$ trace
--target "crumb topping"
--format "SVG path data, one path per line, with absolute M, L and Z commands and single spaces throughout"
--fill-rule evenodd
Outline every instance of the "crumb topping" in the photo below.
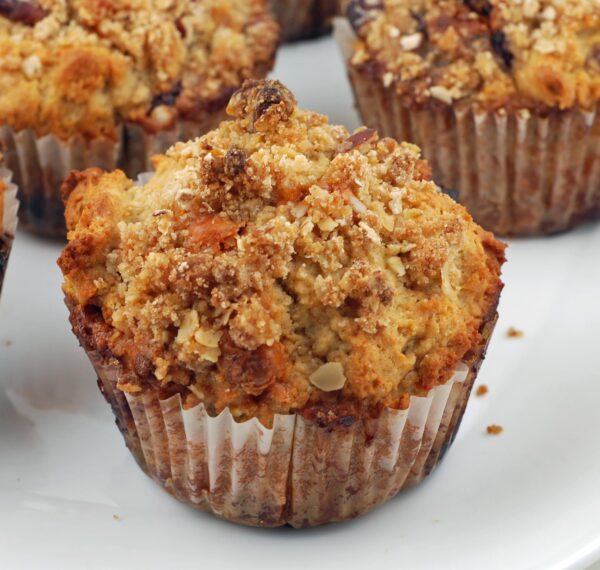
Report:
M 107 2 L 84 0 L 1 0 L 0 5 L 0 124 L 10 125 L 13 129 L 34 128 L 39 137 L 52 132 L 64 140 L 77 133 L 89 138 L 101 136 L 116 138 L 118 124 L 127 121 L 138 123 L 151 132 L 168 129 L 180 118 L 199 121 L 225 107 L 232 93 L 248 78 L 263 75 L 271 68 L 278 39 L 278 28 L 264 0 L 122 0 Z
M 362 129 L 353 134 L 315 113 L 298 109 L 293 95 L 279 82 L 248 82 L 234 95 L 227 110 L 234 119 L 195 141 L 175 145 L 156 161 L 156 174 L 142 187 L 118 171 L 108 174 L 95 170 L 73 174 L 63 187 L 70 240 L 60 259 L 73 325 L 83 343 L 124 363 L 120 389 L 136 394 L 149 384 L 161 386 L 167 393 L 181 392 L 188 406 L 203 401 L 211 414 L 229 407 L 236 418 L 258 417 L 267 424 L 275 413 L 303 412 L 330 418 L 370 412 L 383 406 L 405 408 L 411 394 L 424 394 L 451 377 L 460 361 L 479 344 L 481 324 L 494 313 L 502 285 L 499 277 L 505 247 L 473 222 L 466 210 L 437 189 L 417 146 L 379 138 L 374 130 Z
M 600 0 L 384 0 L 373 2 L 366 0 L 351 0 L 347 16 L 359 36 L 351 62 L 356 69 L 374 76 L 387 87 L 392 87 L 410 103 L 451 105 L 463 102 L 493 109 L 501 107 L 542 110 L 571 108 L 575 106 L 590 110 L 600 99 Z

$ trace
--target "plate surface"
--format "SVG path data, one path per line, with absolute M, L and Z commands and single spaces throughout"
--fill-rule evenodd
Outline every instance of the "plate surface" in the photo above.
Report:
M 456 442 L 437 472 L 422 486 L 401 495 L 372 514 L 349 523 L 298 532 L 287 528 L 271 531 L 238 527 L 179 505 L 143 475 L 127 451 L 96 385 L 92 370 L 69 328 L 60 290 L 60 274 L 55 262 L 61 248 L 22 233 L 17 236 L 0 307 L 0 567 L 5 568 L 261 568 L 454 568 L 469 569 L 582 568 L 600 558 L 600 412 L 600 366 L 600 228 L 597 223 L 560 237 L 511 242 L 499 325 L 478 382 L 489 385 L 489 395 L 472 399 Z M 284 48 L 275 74 L 295 91 L 302 105 L 327 114 L 335 121 L 354 127 L 358 124 L 353 108 L 350 89 L 332 39 Z M 485 434 L 487 424 L 501 424 L 506 431 L 496 438 Z M 511 339 L 505 334 L 511 325 L 525 332 L 523 338 Z

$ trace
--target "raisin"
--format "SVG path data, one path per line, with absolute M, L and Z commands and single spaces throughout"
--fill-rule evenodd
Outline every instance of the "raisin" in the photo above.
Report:
M 179 81 L 170 91 L 161 93 L 155 96 L 152 101 L 149 113 L 157 107 L 163 105 L 171 107 L 174 106 L 178 98 L 182 91 L 182 85 Z
M 490 15 L 492 11 L 492 6 L 489 0 L 463 0 L 466 6 L 473 11 L 482 16 L 486 17 Z
M 500 57 L 507 68 L 510 69 L 512 65 L 514 59 L 514 55 L 510 50 L 508 46 L 508 41 L 506 35 L 501 31 L 494 31 L 491 36 L 491 44 L 496 54 Z
M 346 13 L 349 21 L 355 31 L 358 32 L 363 25 L 370 20 L 375 17 L 375 12 L 384 8 L 383 2 L 375 0 L 352 0 L 348 5 Z
M 50 13 L 38 5 L 21 0 L 0 0 L 0 15 L 14 22 L 24 24 L 28 26 L 32 26 L 46 17 Z
M 244 151 L 236 148 L 233 148 L 228 150 L 224 158 L 224 168 L 225 174 L 231 178 L 234 178 L 243 172 L 246 164 L 247 157 Z

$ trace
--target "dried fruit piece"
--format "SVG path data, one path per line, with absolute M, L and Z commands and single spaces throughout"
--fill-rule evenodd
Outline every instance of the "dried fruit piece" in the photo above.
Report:
M 489 0 L 463 0 L 465 5 L 473 11 L 480 15 L 485 17 L 489 16 L 492 10 L 492 6 Z
M 511 69 L 514 58 L 514 54 L 510 50 L 508 45 L 508 41 L 506 35 L 501 31 L 494 31 L 491 36 L 491 45 L 495 52 L 501 59 L 507 68 Z
M 20 0 L 0 0 L 0 15 L 14 22 L 32 26 L 46 17 L 50 13 L 40 6 L 32 3 Z
M 245 153 L 242 149 L 232 148 L 227 151 L 224 158 L 224 169 L 227 176 L 234 178 L 244 171 L 247 158 Z
M 285 349 L 281 343 L 276 343 L 271 346 L 262 345 L 256 351 L 250 351 L 240 348 L 232 341 L 230 336 L 226 332 L 220 342 L 221 356 L 218 363 L 220 369 L 229 382 L 239 384 L 246 395 L 259 396 L 272 384 L 278 379 L 282 377 L 285 371 Z
M 349 138 L 344 141 L 340 147 L 339 154 L 350 152 L 359 146 L 371 140 L 378 132 L 374 129 L 370 128 L 366 128 L 353 134 Z
M 361 27 L 375 16 L 375 12 L 384 8 L 383 2 L 376 0 L 353 0 L 348 4 L 347 11 L 347 17 L 354 30 L 358 32 Z
M 338 362 L 329 362 L 319 367 L 309 378 L 310 382 L 316 387 L 326 392 L 329 392 L 339 390 L 343 388 L 346 382 L 344 371 L 342 364 Z

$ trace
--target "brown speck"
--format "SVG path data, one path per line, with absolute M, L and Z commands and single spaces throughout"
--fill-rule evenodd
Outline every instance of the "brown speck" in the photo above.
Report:
M 500 435 L 504 430 L 503 426 L 492 424 L 487 427 L 487 434 L 492 435 Z
M 476 396 L 481 397 L 485 395 L 489 392 L 489 388 L 484 384 L 483 384 L 478 387 L 476 392 Z
M 13 341 L 8 339 L 3 342 L 3 343 L 5 347 L 11 347 L 13 345 Z
M 113 514 L 113 520 L 117 521 L 121 521 L 121 517 L 116 514 Z
M 507 336 L 510 338 L 520 338 L 524 336 L 524 333 L 520 330 L 513 327 L 510 327 L 507 332 Z

